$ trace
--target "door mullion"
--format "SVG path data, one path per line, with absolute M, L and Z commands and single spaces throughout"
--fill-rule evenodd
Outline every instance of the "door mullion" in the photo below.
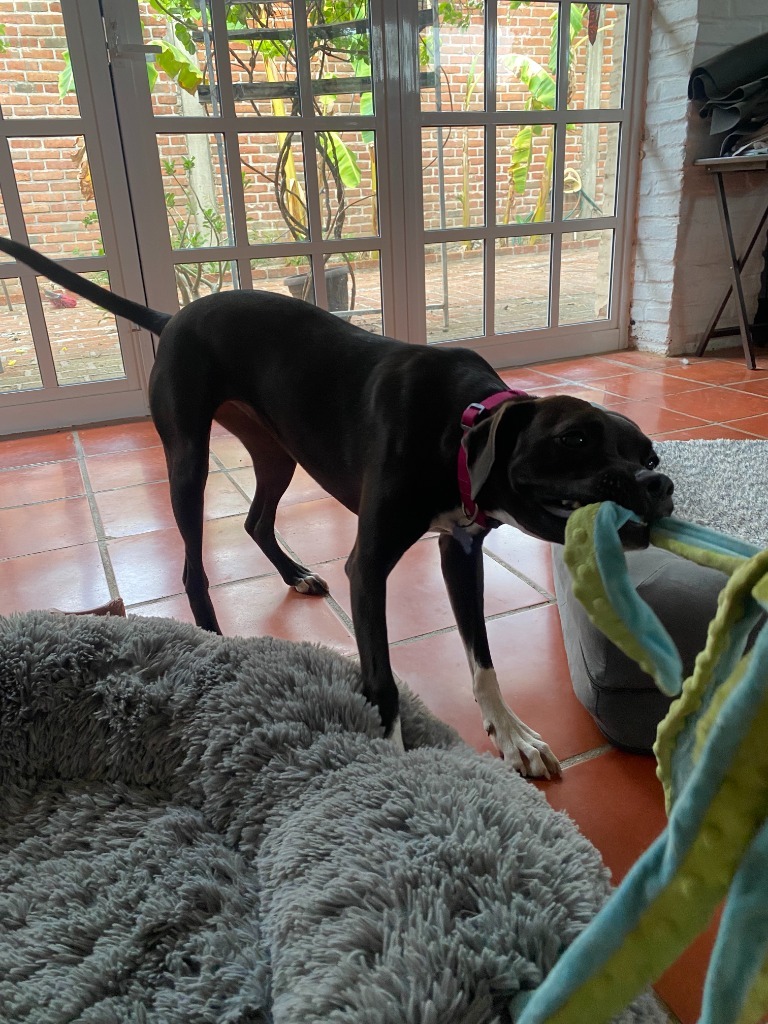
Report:
M 314 301 L 323 307 L 327 307 L 327 295 L 322 248 L 322 214 L 320 202 L 320 189 L 318 180 L 315 129 L 306 0 L 293 0 L 295 34 L 300 104 L 299 122 L 303 146 L 304 175 L 309 231 L 309 250 L 312 262 L 312 276 L 314 284 Z
M 242 179 L 239 142 L 234 95 L 228 45 L 228 32 L 224 0 L 211 0 L 211 17 L 220 105 L 219 118 L 213 119 L 212 130 L 223 135 L 223 144 L 226 161 L 225 167 L 221 169 L 222 181 L 226 188 L 222 201 L 229 205 L 235 237 L 230 241 L 239 247 L 248 245 L 248 234 L 244 192 Z M 230 256 L 233 272 L 233 279 L 237 287 L 248 289 L 252 287 L 251 259 L 245 258 L 234 259 Z

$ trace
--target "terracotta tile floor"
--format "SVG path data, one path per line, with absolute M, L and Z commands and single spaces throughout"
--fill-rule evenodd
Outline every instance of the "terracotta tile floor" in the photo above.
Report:
M 163 455 L 151 424 L 139 421 L 0 441 L 0 614 L 40 607 L 85 608 L 121 595 L 133 614 L 191 618 L 181 586 L 182 549 L 170 512 Z M 506 696 L 525 720 L 544 733 L 566 765 L 563 781 L 541 785 L 554 806 L 569 812 L 600 850 L 617 881 L 663 827 L 664 815 L 653 760 L 611 750 L 572 692 L 554 599 L 548 546 L 503 527 L 486 544 L 487 611 L 491 644 Z M 224 631 L 244 635 L 267 633 L 291 639 L 321 641 L 349 654 L 355 651 L 343 563 L 354 539 L 355 519 L 298 470 L 278 515 L 279 534 L 303 562 L 317 567 L 332 586 L 332 596 L 324 601 L 289 592 L 241 527 L 253 488 L 248 458 L 240 444 L 217 427 L 213 435 L 206 513 L 206 565 Z M 632 417 L 656 438 L 768 438 L 768 355 L 760 356 L 758 372 L 746 371 L 739 351 L 686 360 L 630 352 L 516 368 L 503 373 L 510 384 L 540 393 L 563 391 L 613 407 Z M 390 578 L 389 621 L 394 667 L 438 714 L 481 751 L 490 749 L 472 698 L 465 660 L 441 581 L 434 538 L 424 538 L 406 556 Z M 698 1018 L 703 967 L 710 947 L 706 940 L 697 944 L 659 983 L 658 991 L 683 1024 Z

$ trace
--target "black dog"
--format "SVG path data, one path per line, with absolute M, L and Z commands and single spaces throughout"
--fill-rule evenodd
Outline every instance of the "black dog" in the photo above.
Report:
M 472 673 L 474 691 L 486 728 L 502 754 L 523 774 L 548 777 L 559 772 L 558 761 L 540 737 L 521 722 L 503 701 L 490 656 L 484 620 L 482 542 L 489 529 L 506 522 L 547 541 L 562 543 L 568 512 L 582 504 L 612 499 L 636 513 L 645 522 L 672 511 L 672 481 L 655 471 L 658 461 L 649 439 L 629 419 L 568 396 L 538 398 L 510 391 L 488 363 L 470 349 L 420 347 L 373 335 L 303 301 L 259 291 L 234 291 L 198 299 L 171 317 L 108 292 L 20 244 L 0 238 L 0 249 L 69 290 L 161 336 L 150 380 L 150 407 L 166 453 L 173 511 L 185 544 L 184 584 L 197 625 L 218 632 L 202 558 L 203 505 L 211 424 L 215 418 L 242 441 L 252 458 L 258 487 L 244 526 L 287 583 L 304 594 L 326 594 L 327 585 L 317 574 L 290 559 L 275 540 L 276 508 L 299 462 L 324 489 L 359 516 L 357 539 L 346 566 L 366 697 L 379 709 L 386 734 L 399 741 L 398 694 L 390 666 L 385 615 L 386 578 L 407 549 L 429 530 L 439 531 L 442 570 Z M 648 541 L 647 525 L 627 524 L 625 544 L 644 547 Z

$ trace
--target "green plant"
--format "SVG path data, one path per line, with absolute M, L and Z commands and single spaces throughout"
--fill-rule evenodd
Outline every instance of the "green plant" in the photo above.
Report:
M 524 110 L 555 110 L 557 90 L 556 80 L 558 43 L 558 12 L 551 14 L 550 50 L 547 68 L 526 54 L 513 54 L 505 62 L 527 89 L 528 93 Z M 516 197 L 526 192 L 534 153 L 534 140 L 543 134 L 545 125 L 531 124 L 520 127 L 512 140 L 508 176 L 508 193 L 505 211 L 505 223 L 509 223 Z M 587 42 L 593 43 L 597 29 L 593 5 L 585 3 L 572 3 L 570 10 L 569 39 L 569 67 L 573 62 L 573 55 L 576 49 Z M 534 211 L 524 221 L 538 222 L 544 219 L 551 189 L 554 154 L 554 133 L 550 131 L 545 151 L 544 164 Z M 529 0 L 511 0 L 509 7 L 511 12 L 529 4 Z M 567 131 L 574 127 L 568 124 Z

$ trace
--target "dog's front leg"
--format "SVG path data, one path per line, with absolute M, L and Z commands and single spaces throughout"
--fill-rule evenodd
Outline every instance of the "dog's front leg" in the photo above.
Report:
M 503 699 L 491 658 L 484 616 L 483 534 L 468 538 L 469 545 L 467 549 L 451 536 L 443 533 L 439 540 L 442 571 L 458 627 L 467 655 L 472 675 L 474 696 L 481 710 L 484 728 L 499 750 L 501 756 L 523 775 L 549 778 L 560 774 L 560 766 L 549 746 L 510 709 Z
M 372 508 L 361 505 L 356 543 L 345 567 L 350 583 L 352 614 L 363 679 L 363 692 L 367 700 L 378 708 L 386 736 L 402 749 L 399 713 L 399 697 L 390 662 L 386 618 L 386 581 L 391 571 L 405 552 L 424 532 L 412 523 L 405 525 L 399 512 L 405 502 L 399 500 Z

